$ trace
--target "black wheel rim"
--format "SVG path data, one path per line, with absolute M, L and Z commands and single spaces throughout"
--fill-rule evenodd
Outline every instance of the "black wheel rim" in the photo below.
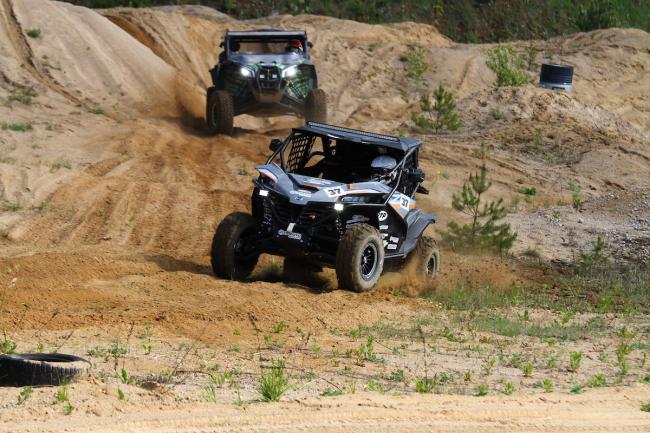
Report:
M 373 276 L 377 267 L 378 255 L 377 246 L 371 242 L 365 246 L 361 256 L 360 267 L 362 278 L 367 281 L 371 279 Z
M 428 278 L 432 278 L 435 276 L 437 268 L 437 256 L 434 252 L 429 258 L 427 262 L 426 269 L 426 273 Z

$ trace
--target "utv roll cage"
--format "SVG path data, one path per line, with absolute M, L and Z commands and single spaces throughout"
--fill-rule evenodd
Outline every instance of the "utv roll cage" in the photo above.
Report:
M 253 31 L 226 31 L 224 41 L 220 45 L 224 50 L 227 57 L 236 52 L 240 51 L 232 51 L 232 46 L 233 42 L 268 43 L 283 43 L 292 40 L 299 40 L 303 47 L 303 56 L 309 59 L 309 49 L 312 45 L 307 39 L 307 35 L 305 31 L 285 31 L 274 29 L 261 29 Z
M 409 198 L 413 198 L 416 193 L 428 194 L 428 190 L 420 185 L 424 180 L 424 173 L 417 167 L 418 153 L 422 142 L 413 138 L 392 136 L 314 122 L 307 122 L 304 126 L 292 129 L 292 133 L 283 141 L 278 139 L 272 140 L 270 146 L 273 152 L 265 164 L 271 164 L 275 158 L 279 158 L 281 169 L 289 175 L 303 164 L 311 156 L 311 149 L 317 136 L 327 140 L 344 141 L 363 145 L 381 147 L 392 149 L 402 152 L 401 158 L 393 169 L 381 178 L 385 179 L 391 179 L 392 189 L 383 202 L 379 203 L 359 203 L 354 206 L 369 207 L 384 207 L 402 184 L 403 177 L 408 177 L 413 184 L 412 191 L 408 191 Z M 405 168 L 407 161 L 416 161 L 415 167 Z M 290 144 L 292 146 L 287 159 L 285 161 L 285 151 Z

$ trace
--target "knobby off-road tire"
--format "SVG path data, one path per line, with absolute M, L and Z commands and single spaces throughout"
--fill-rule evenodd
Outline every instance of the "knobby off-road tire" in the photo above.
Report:
M 418 241 L 416 247 L 412 252 L 409 258 L 409 262 L 407 265 L 408 270 L 414 273 L 419 282 L 425 285 L 433 281 L 437 275 L 440 262 L 440 253 L 436 243 L 432 238 L 423 235 Z
M 314 89 L 307 95 L 306 102 L 305 120 L 323 123 L 327 123 L 327 101 L 325 92 L 320 89 Z
M 212 134 L 225 134 L 229 135 L 233 133 L 234 113 L 234 109 L 232 95 L 226 91 L 222 90 L 212 91 L 208 97 L 206 107 L 206 122 L 208 127 L 208 131 Z
M 252 234 L 256 231 L 257 225 L 255 219 L 249 214 L 239 212 L 235 212 L 226 216 L 218 226 L 213 239 L 211 249 L 211 262 L 214 274 L 222 279 L 239 280 L 244 279 L 250 275 L 257 263 L 259 255 L 246 259 L 241 259 L 241 246 L 240 242 L 245 241 L 245 237 Z
M 382 239 L 377 229 L 367 224 L 356 224 L 347 229 L 339 243 L 336 258 L 336 271 L 339 288 L 360 292 L 368 291 L 374 287 L 379 279 L 383 270 L 384 252 Z
M 88 367 L 80 367 L 81 363 L 91 364 L 87 360 L 73 355 L 34 353 L 27 354 L 0 355 L 0 385 L 7 386 L 34 386 L 67 384 L 88 373 Z

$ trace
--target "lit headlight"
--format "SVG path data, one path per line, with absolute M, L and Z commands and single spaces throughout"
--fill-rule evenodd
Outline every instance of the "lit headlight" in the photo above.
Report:
M 245 77 L 252 77 L 253 75 L 253 71 L 245 67 L 241 67 L 240 70 L 240 74 Z
M 335 203 L 334 205 L 334 209 L 337 211 L 342 211 L 344 209 L 344 205 L 341 203 Z
M 282 77 L 285 78 L 290 78 L 295 77 L 298 71 L 298 69 L 297 65 L 288 68 L 282 71 Z
M 259 195 L 263 197 L 267 197 L 269 195 L 269 191 L 267 190 L 260 189 L 259 191 Z

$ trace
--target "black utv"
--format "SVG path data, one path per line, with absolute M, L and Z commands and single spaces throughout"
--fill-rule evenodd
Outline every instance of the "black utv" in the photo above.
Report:
M 307 121 L 304 126 L 297 128 L 283 141 L 275 139 L 270 142 L 272 154 L 264 165 L 258 166 L 259 177 L 253 181 L 252 214 L 237 212 L 230 214 L 219 224 L 213 239 L 211 254 L 212 267 L 218 277 L 229 279 L 244 279 L 251 273 L 262 253 L 284 256 L 285 274 L 290 277 L 308 270 L 320 270 L 323 266 L 335 268 L 340 288 L 361 292 L 372 289 L 379 280 L 385 263 L 395 270 L 405 265 L 426 283 L 436 276 L 439 263 L 439 252 L 433 239 L 423 236 L 424 229 L 437 219 L 417 208 L 415 195 L 429 193 L 422 185 L 425 177 L 417 163 L 421 142 L 411 138 L 389 136 Z
M 325 122 L 327 116 L 326 95 L 318 86 L 318 76 L 309 53 L 311 46 L 305 31 L 255 30 L 253 31 L 227 31 L 221 46 L 223 50 L 215 67 L 210 70 L 213 86 L 207 89 L 206 121 L 210 132 L 217 133 L 231 134 L 233 130 L 233 117 L 242 114 L 248 114 L 256 116 L 295 115 L 310 120 Z

